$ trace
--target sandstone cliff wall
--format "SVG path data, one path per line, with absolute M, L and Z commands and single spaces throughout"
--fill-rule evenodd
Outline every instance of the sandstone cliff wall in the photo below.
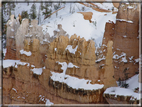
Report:
M 71 62 L 76 65 L 80 67 L 78 68 L 67 68 L 66 73 L 68 75 L 81 79 L 83 78 L 88 79 L 92 81 L 91 84 L 103 84 L 105 80 L 98 81 L 99 77 L 98 72 L 96 68 L 95 62 L 96 58 L 95 53 L 95 43 L 92 41 L 87 41 L 83 38 L 77 37 L 77 35 L 73 35 L 70 39 L 66 36 L 60 36 L 51 42 L 48 48 L 46 53 L 47 57 L 45 61 L 45 63 L 43 63 L 41 59 L 42 59 L 39 53 L 40 44 L 38 39 L 33 39 L 30 43 L 25 38 L 24 42 L 24 46 L 23 53 L 20 52 L 20 63 L 17 64 L 13 67 L 8 68 L 4 69 L 3 82 L 4 80 L 3 90 L 4 94 L 3 95 L 4 100 L 3 98 L 5 104 L 16 103 L 23 103 L 21 104 L 31 103 L 36 104 L 45 103 L 45 100 L 44 102 L 40 101 L 39 95 L 40 96 L 41 95 L 48 99 L 50 99 L 54 104 L 61 103 L 71 104 L 74 103 L 106 103 L 104 98 L 103 97 L 104 88 L 93 90 L 75 89 L 71 87 L 70 88 L 67 84 L 52 80 L 50 77 L 52 75 L 50 71 L 52 71 L 62 73 L 61 65 L 56 63 L 58 62 L 57 61 L 63 62 L 64 61 L 68 63 Z M 32 72 L 33 71 L 30 70 L 36 68 L 42 68 L 42 74 L 38 75 Z M 67 49 L 68 46 L 70 46 L 74 49 L 76 49 L 75 53 L 72 53 L 69 48 Z M 30 56 L 27 55 L 29 54 L 22 54 L 25 52 L 31 52 Z M 7 84 L 11 84 L 8 87 Z
M 139 63 L 138 65 L 139 51 L 139 37 L 138 39 L 139 34 L 138 29 L 139 31 L 139 5 L 138 3 L 132 4 L 134 3 L 125 4 L 127 3 L 121 3 L 121 4 L 119 7 L 119 8 L 116 19 L 116 23 L 114 24 L 111 22 L 106 24 L 104 36 L 102 44 L 102 49 L 105 49 L 104 45 L 105 46 L 109 40 L 112 40 L 114 44 L 113 45 L 113 57 L 114 75 L 115 79 L 118 80 L 119 78 L 123 80 L 126 79 L 123 71 L 124 71 L 125 68 L 127 68 L 128 78 L 133 76 L 137 71 L 138 73 L 138 69 Z M 104 55 L 106 54 L 105 52 Z

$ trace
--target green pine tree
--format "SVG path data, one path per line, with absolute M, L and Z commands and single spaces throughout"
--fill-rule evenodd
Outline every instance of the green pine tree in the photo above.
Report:
M 51 9 L 48 8 L 52 5 L 49 3 L 44 3 L 46 4 L 42 7 L 44 11 L 42 13 L 46 18 L 50 16 L 49 15 L 51 14 Z
M 30 11 L 31 13 L 30 12 L 30 17 L 31 19 L 35 19 L 37 17 L 36 12 L 36 6 L 37 5 L 33 4 Z
M 27 11 L 22 11 L 21 17 L 23 18 L 21 19 L 25 18 L 29 18 L 29 13 L 28 15 Z

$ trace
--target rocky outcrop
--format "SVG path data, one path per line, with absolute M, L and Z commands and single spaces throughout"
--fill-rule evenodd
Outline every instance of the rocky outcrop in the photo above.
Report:
M 139 37 L 138 39 L 139 33 L 138 34 L 139 24 L 139 5 L 138 3 L 132 4 L 134 3 L 127 3 L 129 4 L 123 3 L 121 3 L 119 7 L 119 11 L 118 11 L 115 24 L 111 22 L 107 23 L 106 24 L 104 36 L 102 44 L 102 49 L 106 49 L 106 47 L 105 47 L 108 41 L 111 40 L 113 41 L 113 57 L 114 75 L 114 76 L 117 81 L 120 77 L 121 80 L 125 80 L 126 79 L 125 76 L 124 69 L 127 69 L 126 73 L 130 73 L 128 74 L 128 78 L 132 77 L 138 71 L 138 67 L 139 49 Z M 105 51 L 102 55 L 106 55 Z
M 14 15 L 11 15 L 10 19 L 7 23 L 7 25 L 6 23 L 7 27 L 6 36 L 7 34 L 6 38 L 7 42 L 6 43 L 7 52 L 5 58 L 6 59 L 17 59 L 16 54 L 16 48 L 17 50 L 16 45 L 16 37 L 15 37 L 17 30 L 18 29 L 20 25 L 19 18 L 15 19 L 14 20 Z
M 82 88 L 76 89 L 67 85 L 66 83 L 55 81 L 50 77 L 52 76 L 51 71 L 52 71 L 56 73 L 61 73 L 65 72 L 65 76 L 66 75 L 67 75 L 78 78 L 79 79 L 84 79 L 89 80 L 92 85 L 96 84 L 101 85 L 106 85 L 107 88 L 107 84 L 104 84 L 105 82 L 104 75 L 107 79 L 109 77 L 109 73 L 107 76 L 99 73 L 98 64 L 97 66 L 96 60 L 95 49 L 95 45 L 94 41 L 91 40 L 87 41 L 83 38 L 77 37 L 77 35 L 72 35 L 70 39 L 66 36 L 60 36 L 53 40 L 50 44 L 45 44 L 48 45 L 47 51 L 42 52 L 46 54 L 47 58 L 43 62 L 42 57 L 40 50 L 41 46 L 42 48 L 44 47 L 40 45 L 39 39 L 34 39 L 29 42 L 25 37 L 24 44 L 24 49 L 20 50 L 19 54 L 20 56 L 20 62 L 18 63 L 13 67 L 11 67 L 7 69 L 5 69 L 4 78 L 5 83 L 6 85 L 10 78 L 11 79 L 11 83 L 12 85 L 8 87 L 4 84 L 4 98 L 7 97 L 8 101 L 5 98 L 4 101 L 6 103 L 35 103 L 33 104 L 46 103 L 44 102 L 40 102 L 39 97 L 41 95 L 48 95 L 44 97 L 48 99 L 49 99 L 54 103 L 70 103 L 68 104 L 75 103 L 106 103 L 104 98 L 103 97 L 104 88 L 100 88 L 91 90 L 87 90 Z M 66 71 L 63 70 L 63 65 L 59 64 L 62 62 L 66 62 L 67 64 L 72 63 L 74 67 L 68 67 L 67 66 Z M 40 75 L 33 72 L 32 70 L 35 69 L 39 69 L 39 68 L 43 71 Z M 112 43 L 108 49 L 108 59 L 113 57 L 109 54 L 109 51 L 111 54 L 112 48 Z M 108 68 L 112 67 L 112 63 L 107 61 L 106 60 L 106 65 L 108 65 Z M 33 85 L 33 87 L 37 87 L 39 88 L 34 88 L 34 90 L 29 90 Z M 57 99 L 60 98 L 59 102 L 55 99 Z M 31 98 L 32 98 L 29 102 L 27 101 Z M 54 100 L 53 98 L 54 96 L 55 98 Z M 109 71 L 104 71 L 107 72 Z M 91 75 L 94 74 L 96 75 Z M 110 84 L 111 85 L 112 81 Z
M 104 94 L 105 99 L 106 99 L 109 104 L 139 104 L 139 100 L 131 100 L 131 96 L 127 96 L 119 95 L 116 96 L 111 94 L 112 95 L 108 94 Z
M 58 24 L 58 29 L 57 29 L 53 31 L 54 34 L 55 35 L 50 38 L 50 42 L 51 42 L 57 37 L 61 36 L 65 36 L 69 37 L 69 35 L 65 32 L 67 31 L 64 31 L 61 24 Z
M 6 44 L 7 52 L 5 58 L 6 59 L 20 59 L 20 56 L 19 51 L 24 48 L 24 42 L 25 38 L 29 42 L 34 39 L 39 39 L 40 41 L 41 46 L 43 44 L 48 44 L 48 43 L 50 39 L 50 35 L 47 33 L 43 33 L 42 28 L 42 27 L 38 25 L 37 26 L 38 22 L 37 20 L 32 20 L 30 24 L 29 23 L 29 19 L 23 19 L 21 23 L 21 24 L 20 26 L 19 17 L 16 19 L 14 19 L 14 15 L 11 15 L 11 19 L 8 21 L 7 26 L 7 31 L 6 36 L 7 34 L 7 40 Z
M 91 21 L 93 13 L 91 12 L 77 12 L 80 13 L 84 16 L 85 21 L 86 20 L 87 20 Z
M 114 79 L 114 75 L 113 60 L 112 59 L 113 55 L 112 48 L 113 42 L 111 41 L 109 41 L 107 45 L 107 53 L 105 63 L 105 69 L 104 78 L 104 82 L 105 88 L 112 87 L 113 86 L 117 86 L 116 80 Z
M 24 42 L 24 50 L 20 50 L 20 59 L 21 61 L 30 63 L 32 65 L 36 66 L 38 68 L 42 67 L 44 62 L 43 63 L 42 55 L 40 53 L 40 49 L 39 51 L 40 47 L 40 43 L 39 39 L 33 39 L 32 42 L 31 41 L 29 45 L 28 40 L 25 39 Z

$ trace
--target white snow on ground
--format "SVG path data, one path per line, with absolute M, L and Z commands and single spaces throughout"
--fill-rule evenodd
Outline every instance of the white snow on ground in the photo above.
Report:
M 139 58 L 138 58 L 134 60 L 136 61 L 134 62 L 139 62 Z
M 52 71 L 50 71 L 52 75 L 51 78 L 52 80 L 66 83 L 67 85 L 75 89 L 84 88 L 82 89 L 89 90 L 93 90 L 94 89 L 95 90 L 103 88 L 104 85 L 103 84 L 99 85 L 101 84 L 90 84 L 91 80 L 80 79 L 78 78 L 67 75 L 66 74 L 67 67 L 74 67 L 74 66 L 78 68 L 78 66 L 76 66 L 71 63 L 67 64 L 66 62 L 58 62 L 57 60 L 58 64 L 61 64 L 62 65 L 61 69 L 63 70 L 63 73 L 56 73 Z
M 128 89 L 132 89 L 133 90 L 138 87 L 139 87 L 139 81 L 138 83 L 139 75 L 138 73 L 137 75 L 135 75 L 127 80 L 126 81 L 127 85 L 128 83 L 129 85 Z
M 32 56 L 30 55 L 32 54 L 30 50 L 29 52 L 22 50 L 24 49 L 20 50 L 20 54 L 24 54 L 28 56 Z
M 103 57 L 96 60 L 96 62 L 101 62 L 99 61 L 105 60 L 105 56 L 103 56 Z
M 127 61 L 126 56 L 122 58 L 121 62 L 122 62 L 126 63 Z
M 126 96 L 131 96 L 137 99 L 137 100 L 141 99 L 139 98 L 140 94 L 138 93 L 136 93 L 129 89 L 117 87 L 109 87 L 111 88 L 107 88 L 104 93 L 112 94 Z
M 31 65 L 31 67 L 36 67 L 33 65 Z
M 75 65 L 70 62 L 69 62 L 67 66 L 69 68 L 73 68 L 74 67 L 79 68 L 79 67 Z
M 6 56 L 7 49 L 5 48 L 3 48 L 4 57 L 5 56 Z
M 33 71 L 34 74 L 41 75 L 42 73 L 42 68 L 35 68 L 30 70 Z
M 75 89 L 79 89 L 83 88 L 85 90 L 95 90 L 103 88 L 104 85 L 103 84 L 99 85 L 101 84 L 90 84 L 91 80 L 79 79 L 79 78 L 67 75 L 66 75 L 63 73 L 57 73 L 50 71 L 52 75 L 51 78 L 52 80 L 61 82 L 65 83 L 69 86 Z M 88 85 L 87 83 L 88 81 Z
M 16 62 L 17 63 L 21 61 L 19 60 L 14 60 L 6 59 L 8 60 L 3 60 L 3 68 L 7 68 L 11 66 L 14 66 Z
M 54 35 L 53 32 L 57 27 L 58 24 L 62 24 L 62 28 L 69 34 L 69 38 L 70 37 L 75 34 L 78 36 L 83 37 L 87 40 L 91 39 L 91 37 L 96 39 L 95 40 L 98 45 L 102 43 L 102 40 L 105 29 L 105 26 L 106 22 L 113 21 L 115 24 L 116 20 L 116 14 L 112 14 L 112 12 L 99 12 L 88 7 L 85 7 L 85 11 L 83 12 L 91 12 L 93 13 L 91 21 L 93 21 L 93 23 L 90 23 L 89 20 L 85 20 L 82 14 L 76 12 L 80 12 L 80 11 L 83 6 L 82 4 L 76 3 L 72 3 L 72 7 L 74 7 L 75 11 L 74 13 L 69 13 L 70 11 L 70 3 L 66 3 L 66 4 L 65 8 L 64 8 L 59 11 L 58 10 L 58 15 L 56 18 L 56 14 L 54 14 L 49 18 L 46 19 L 42 22 L 43 26 L 42 26 L 44 31 L 47 31 L 50 35 L 50 37 Z M 107 15 L 104 15 L 105 14 Z
M 78 44 L 73 50 L 72 45 L 68 45 L 65 50 L 69 50 L 69 52 L 75 54 L 76 50 L 77 52 Z
M 126 53 L 122 52 L 120 56 L 114 53 L 113 58 L 114 59 L 118 59 L 124 57 L 125 57 L 124 61 L 126 58 Z M 123 61 L 123 60 L 122 59 L 122 61 Z
M 43 10 L 39 12 L 40 5 L 40 3 L 35 3 L 36 6 L 36 11 L 37 15 L 36 19 L 38 19 L 38 13 L 39 13 L 40 19 L 39 24 L 42 25 L 43 29 L 44 30 L 50 34 L 50 37 L 53 36 L 53 32 L 56 28 L 58 31 L 57 26 L 58 24 L 62 24 L 63 29 L 69 34 L 69 37 L 74 34 L 77 34 L 77 36 L 83 37 L 87 40 L 92 39 L 90 38 L 95 38 L 95 40 L 98 47 L 102 42 L 102 40 L 105 29 L 105 26 L 106 22 L 113 21 L 115 24 L 116 20 L 116 15 L 118 14 L 112 14 L 112 12 L 99 12 L 89 7 L 86 7 L 84 5 L 77 3 L 65 3 L 67 4 L 61 3 L 61 8 L 65 6 L 66 7 L 62 9 L 57 12 L 58 15 L 56 17 L 56 13 L 52 15 L 48 18 L 44 20 L 45 15 L 42 15 Z M 29 3 L 29 6 L 28 3 L 15 3 L 16 8 L 10 13 L 15 15 L 15 17 L 19 17 L 17 16 L 23 12 L 21 11 L 27 11 L 28 14 L 30 14 L 30 11 L 31 7 L 34 3 Z M 98 7 L 103 9 L 110 10 L 113 8 L 116 10 L 112 3 L 95 3 Z M 91 21 L 94 23 L 90 23 L 89 20 L 86 20 L 84 19 L 82 14 L 76 12 L 92 12 L 93 13 Z M 55 11 L 54 6 L 57 3 L 53 3 L 53 6 L 48 8 L 52 10 L 53 13 Z M 4 15 L 5 20 L 8 20 L 9 18 L 9 17 L 5 12 Z M 84 11 L 82 9 L 82 7 L 85 7 Z M 70 5 L 71 7 L 71 13 L 70 10 Z M 7 6 L 6 8 L 8 8 Z M 30 27 L 32 27 L 31 25 Z
M 61 69 L 63 70 L 63 74 L 65 74 L 67 67 L 67 63 L 66 62 L 62 62 L 56 61 L 58 64 L 62 65 Z
M 135 8 L 131 6 L 127 6 L 127 8 L 131 9 Z
M 142 84 L 138 82 L 139 76 L 139 74 L 135 75 L 127 80 L 126 81 L 127 84 L 129 84 L 129 87 L 128 88 L 114 87 L 107 88 L 104 93 L 112 94 L 119 95 L 127 96 L 131 96 L 139 100 L 140 98 L 140 93 L 136 93 L 134 92 L 135 88 L 139 87 L 139 85 L 142 85 Z M 117 82 L 118 84 L 118 81 Z
M 39 101 L 41 101 L 45 102 L 46 107 L 47 106 L 50 106 L 54 104 L 55 103 L 50 102 L 50 100 L 46 98 L 44 97 L 46 96 L 39 95 L 40 99 Z
M 44 99 L 46 100 L 46 104 L 44 105 L 49 106 L 50 106 L 54 104 L 55 103 L 50 102 L 50 100 L 48 99 Z
M 26 62 L 24 62 L 18 61 L 20 62 L 16 62 L 15 68 L 17 68 L 17 65 L 23 65 L 23 66 L 27 64 L 28 67 L 30 64 Z
M 114 8 L 113 4 L 111 3 L 93 3 L 96 5 L 100 8 L 103 9 L 108 10 L 112 10 L 112 8 Z

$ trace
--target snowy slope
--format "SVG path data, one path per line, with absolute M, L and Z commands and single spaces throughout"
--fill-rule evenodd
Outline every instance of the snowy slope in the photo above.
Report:
M 76 12 L 80 12 L 79 7 L 80 9 L 84 6 L 81 4 L 77 3 L 73 3 L 71 4 L 74 9 L 75 12 L 73 13 L 69 13 L 70 9 L 70 3 L 67 3 L 65 7 L 65 8 L 61 9 L 63 10 L 58 11 L 58 15 L 56 18 L 56 14 L 54 14 L 49 18 L 43 21 L 42 24 L 44 24 L 43 27 L 44 31 L 46 28 L 46 31 L 51 35 L 49 36 L 53 36 L 53 31 L 56 29 L 58 24 L 62 24 L 62 27 L 69 35 L 70 38 L 72 34 L 77 34 L 77 36 L 83 37 L 87 40 L 92 39 L 90 38 L 95 38 L 95 40 L 97 44 L 98 47 L 102 42 L 102 40 L 105 29 L 105 26 L 106 22 L 113 21 L 115 24 L 116 20 L 116 14 L 112 14 L 112 12 L 100 12 L 96 11 L 91 8 L 87 7 L 85 7 L 85 12 L 91 12 L 93 13 L 91 21 L 94 21 L 94 23 L 90 23 L 89 20 L 86 20 L 84 19 L 82 14 Z M 111 9 L 112 5 L 107 5 L 109 9 L 110 7 Z M 111 3 L 106 3 L 109 4 L 113 4 Z M 94 24 L 95 22 L 96 24 L 96 25 Z
M 142 84 L 138 82 L 138 78 L 139 74 L 135 75 L 127 80 L 126 81 L 127 84 L 129 84 L 129 87 L 128 88 L 114 87 L 110 87 L 106 89 L 104 93 L 113 94 L 117 96 L 118 95 L 128 96 L 132 96 L 131 100 L 135 99 L 139 100 L 141 97 L 142 99 L 141 94 L 141 89 L 142 91 L 141 86 Z M 135 88 L 138 88 L 139 86 L 139 93 L 134 92 Z
M 44 20 L 45 15 L 41 15 L 44 10 L 39 11 L 40 7 L 40 3 L 35 3 L 36 6 L 36 10 L 37 16 L 40 12 L 40 19 L 39 24 L 42 25 L 43 25 L 43 30 L 46 30 L 50 35 L 50 37 L 53 36 L 53 31 L 58 28 L 57 27 L 58 24 L 62 24 L 63 29 L 69 34 L 69 37 L 74 34 L 77 34 L 77 36 L 83 37 L 87 40 L 94 38 L 96 42 L 97 46 L 101 45 L 106 23 L 107 22 L 110 20 L 114 22 L 115 24 L 116 18 L 116 14 L 112 14 L 112 12 L 99 12 L 95 10 L 94 10 L 90 7 L 85 7 L 84 5 L 77 3 L 61 3 L 60 5 L 61 9 L 62 7 L 66 7 L 57 12 L 57 15 L 55 12 L 52 16 L 51 14 L 51 17 Z M 29 15 L 31 7 L 34 3 L 29 3 L 29 5 L 26 3 L 15 3 L 15 8 L 13 9 L 11 13 L 15 15 L 15 17 L 19 17 L 17 16 L 23 12 L 21 11 L 27 11 Z M 96 5 L 100 8 L 103 9 L 110 10 L 114 7 L 112 3 L 93 3 Z M 93 21 L 93 23 L 90 23 L 89 20 L 86 20 L 84 19 L 82 14 L 76 12 L 91 12 L 93 13 L 91 21 Z M 54 6 L 55 5 L 57 5 L 57 3 L 53 3 L 52 5 L 53 6 L 48 8 L 52 10 L 53 13 L 55 11 Z M 9 19 L 9 17 L 5 12 L 3 13 L 5 20 L 7 20 Z M 6 4 L 6 8 L 8 8 L 7 6 Z M 84 10 L 81 9 L 84 8 Z M 38 18 L 39 17 L 35 18 L 38 19 Z

